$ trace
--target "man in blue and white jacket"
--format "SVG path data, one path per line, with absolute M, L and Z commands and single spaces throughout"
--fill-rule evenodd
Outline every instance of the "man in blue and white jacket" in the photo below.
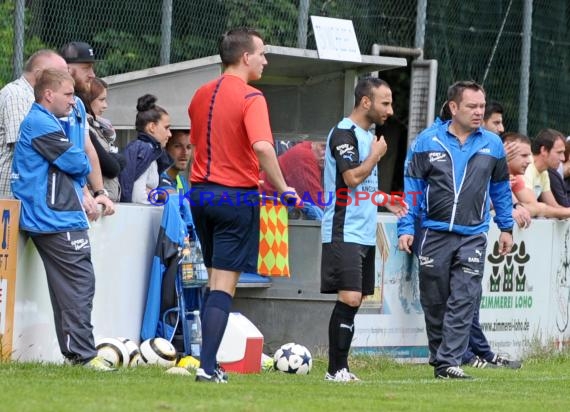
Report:
M 41 72 L 34 87 L 35 102 L 20 126 L 19 139 L 15 149 L 11 182 L 13 195 L 21 201 L 20 228 L 29 234 L 36 247 L 45 267 L 52 306 L 57 337 L 61 352 L 69 363 L 80 364 L 98 371 L 114 371 L 97 355 L 91 323 L 91 313 L 95 287 L 95 280 L 91 258 L 91 251 L 88 233 L 88 220 L 82 205 L 82 188 L 91 169 L 88 159 L 84 151 L 70 142 L 57 118 L 69 115 L 74 105 L 74 80 L 68 72 L 54 69 L 48 69 Z
M 416 234 L 420 271 L 420 297 L 425 316 L 430 354 L 430 363 L 435 367 L 434 374 L 436 378 L 469 379 L 460 367 L 461 358 L 467 347 L 471 322 L 481 289 L 490 217 L 490 200 L 497 212 L 494 219 L 501 232 L 499 240 L 500 254 L 507 254 L 512 246 L 512 202 L 505 151 L 498 136 L 482 128 L 485 105 L 485 91 L 475 82 L 459 81 L 448 88 L 448 101 L 453 120 L 431 126 L 418 136 L 408 156 L 405 173 L 405 191 L 410 212 L 398 222 L 399 248 L 409 253 Z M 421 229 L 415 234 L 417 220 Z

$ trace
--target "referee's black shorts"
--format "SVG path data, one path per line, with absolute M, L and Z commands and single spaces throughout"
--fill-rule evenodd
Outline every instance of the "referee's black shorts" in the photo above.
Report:
M 321 273 L 321 293 L 329 294 L 336 293 L 340 291 L 354 291 L 361 292 L 363 296 L 373 295 L 375 284 L 375 246 L 360 245 L 355 243 L 335 242 L 323 243 L 322 248 Z
M 209 184 L 195 184 L 190 197 L 191 211 L 196 231 L 201 244 L 204 262 L 206 267 L 224 270 L 241 272 L 256 273 L 259 248 L 260 214 L 259 195 L 256 188 L 242 189 Z

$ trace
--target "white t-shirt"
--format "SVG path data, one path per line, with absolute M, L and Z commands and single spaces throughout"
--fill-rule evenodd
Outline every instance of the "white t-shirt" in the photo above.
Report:
M 157 162 L 153 161 L 146 170 L 134 183 L 132 193 L 132 203 L 145 204 L 150 204 L 148 197 L 148 190 L 153 189 L 157 187 L 159 183 L 159 178 Z

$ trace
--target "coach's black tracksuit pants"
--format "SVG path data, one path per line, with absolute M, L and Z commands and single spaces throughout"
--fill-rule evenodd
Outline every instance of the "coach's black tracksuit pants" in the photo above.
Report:
M 418 253 L 419 261 L 420 300 L 424 311 L 430 355 L 430 363 L 439 371 L 451 366 L 459 366 L 468 344 L 471 325 L 476 304 L 481 293 L 481 285 L 484 267 L 487 238 L 485 233 L 474 235 L 461 235 L 449 232 L 439 232 L 424 228 L 421 235 Z
M 59 233 L 36 235 L 31 236 L 45 267 L 49 292 L 53 311 L 56 333 L 60 349 L 63 355 L 73 363 L 83 363 L 95 357 L 97 353 L 95 346 L 91 321 L 91 316 L 95 287 L 95 280 L 91 257 L 91 248 L 87 230 L 79 230 Z

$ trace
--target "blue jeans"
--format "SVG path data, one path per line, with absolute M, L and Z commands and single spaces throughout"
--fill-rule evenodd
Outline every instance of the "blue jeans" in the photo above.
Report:
M 479 321 L 479 312 L 481 297 L 480 295 L 475 308 L 475 309 L 470 330 L 469 343 L 466 351 L 462 357 L 462 364 L 466 364 L 471 362 L 475 356 L 477 356 L 487 361 L 491 361 L 495 355 L 491 350 L 490 346 L 481 328 Z

